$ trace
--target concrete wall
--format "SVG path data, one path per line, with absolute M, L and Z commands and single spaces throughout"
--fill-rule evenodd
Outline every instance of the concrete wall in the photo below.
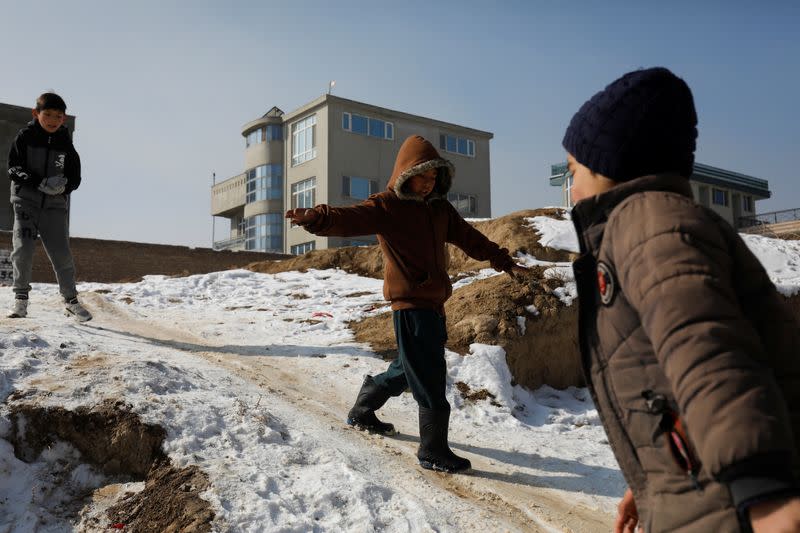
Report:
M 0 103 L 0 230 L 10 230 L 13 226 L 13 212 L 10 205 L 10 182 L 7 172 L 7 158 L 10 147 L 19 130 L 32 120 L 32 108 Z M 75 132 L 75 116 L 67 115 L 66 125 L 71 132 Z
M 136 281 L 147 275 L 157 274 L 168 275 L 184 275 L 205 273 L 243 267 L 253 262 L 262 261 L 269 259 L 285 259 L 285 255 L 254 252 L 215 251 L 205 248 L 192 248 L 176 246 L 72 237 L 70 243 L 75 262 L 78 281 L 109 282 L 119 282 Z M 34 259 L 33 282 L 55 282 L 55 277 L 50 263 L 40 242 L 36 246 Z M 11 232 L 0 231 L 0 250 L 11 250 Z

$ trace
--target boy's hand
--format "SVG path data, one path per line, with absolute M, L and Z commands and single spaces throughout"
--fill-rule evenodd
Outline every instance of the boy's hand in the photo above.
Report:
M 516 281 L 521 281 L 519 276 L 524 276 L 528 274 L 529 270 L 527 268 L 519 266 L 520 265 L 513 264 L 509 269 L 505 271 L 510 277 Z
M 286 210 L 285 218 L 291 219 L 292 223 L 303 226 L 314 223 L 319 217 L 319 213 L 313 209 L 305 208 L 298 208 L 294 209 Z
M 755 533 L 772 533 L 795 532 L 800 530 L 800 497 L 787 498 L 756 503 L 749 508 L 749 514 L 753 531 Z
M 634 498 L 630 488 L 628 488 L 618 506 L 618 513 L 615 522 L 614 529 L 614 533 L 635 533 L 639 518 Z
M 61 174 L 43 179 L 38 188 L 42 192 L 49 195 L 58 195 L 64 193 L 67 182 L 67 178 Z

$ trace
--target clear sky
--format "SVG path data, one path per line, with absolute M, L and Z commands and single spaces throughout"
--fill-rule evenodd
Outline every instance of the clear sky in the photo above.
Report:
M 664 65 L 686 80 L 693 90 L 699 118 L 698 161 L 770 180 L 773 198 L 756 204 L 759 212 L 800 207 L 800 185 L 797 181 L 800 89 L 800 1 L 679 1 L 420 1 L 248 1 L 26 2 L 1 0 L 0 4 L 2 67 L 0 74 L 0 102 L 28 106 L 44 90 L 55 90 L 66 99 L 69 113 L 77 115 L 76 147 L 82 155 L 84 184 L 73 196 L 72 235 L 209 247 L 211 239 L 210 190 L 212 171 L 219 181 L 243 171 L 244 140 L 239 129 L 275 105 L 288 112 L 322 94 L 333 79 L 339 96 L 494 132 L 491 157 L 493 215 L 559 203 L 558 189 L 548 186 L 549 165 L 565 158 L 560 142 L 569 119 L 585 100 L 621 74 L 637 68 Z M 218 218 L 218 237 L 227 222 Z

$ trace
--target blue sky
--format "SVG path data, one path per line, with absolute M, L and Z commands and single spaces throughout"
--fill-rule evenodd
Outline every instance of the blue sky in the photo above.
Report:
M 569 119 L 585 100 L 615 78 L 632 69 L 663 64 L 685 79 L 693 90 L 699 118 L 698 161 L 770 180 L 773 198 L 758 203 L 758 212 L 800 207 L 800 190 L 796 179 L 800 91 L 800 2 L 762 2 L 559 2 L 555 1 L 363 2 L 341 1 L 229 2 L 146 0 L 134 3 L 98 2 L 3 2 L 0 47 L 4 52 L 0 102 L 30 106 L 39 93 L 52 89 L 63 95 L 78 120 L 75 142 L 84 162 L 84 185 L 73 196 L 72 235 L 199 246 L 211 245 L 210 188 L 212 171 L 220 180 L 242 172 L 244 141 L 239 128 L 275 105 L 288 112 L 326 92 L 328 80 L 336 79 L 335 95 L 491 131 L 492 210 L 496 217 L 519 209 L 558 204 L 558 190 L 547 185 L 549 164 L 565 158 L 560 142 Z

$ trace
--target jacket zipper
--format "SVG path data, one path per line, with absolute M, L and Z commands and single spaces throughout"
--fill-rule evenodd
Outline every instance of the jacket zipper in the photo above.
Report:
M 49 159 L 50 147 L 52 136 L 48 135 L 47 146 L 45 160 L 45 164 L 44 171 L 45 175 L 42 179 L 47 179 L 48 170 L 49 166 Z M 41 208 L 43 208 L 46 200 L 46 193 L 42 192 Z
M 436 242 L 435 227 L 433 222 L 432 209 L 429 203 L 425 202 L 426 207 L 430 225 L 431 229 L 432 244 L 434 261 L 434 276 L 438 271 L 438 260 L 437 255 Z

